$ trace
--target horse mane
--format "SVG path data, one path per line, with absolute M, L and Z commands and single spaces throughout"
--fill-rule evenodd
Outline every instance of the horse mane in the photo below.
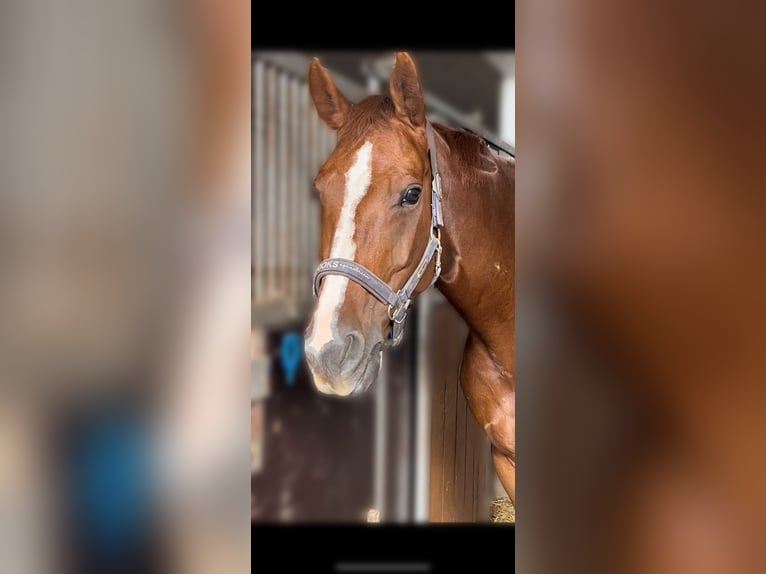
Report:
M 445 140 L 450 150 L 450 160 L 451 172 L 459 177 L 462 183 L 468 187 L 478 183 L 483 175 L 495 173 L 501 168 L 503 160 L 491 152 L 488 147 L 480 136 L 468 131 L 452 129 L 441 124 L 434 124 L 434 128 Z
M 446 141 L 452 153 L 450 157 L 456 156 L 456 159 L 461 163 L 461 167 L 476 169 L 481 169 L 481 155 L 482 151 L 485 147 L 480 137 L 470 132 L 457 130 L 449 128 L 441 124 L 434 124 L 435 128 L 438 132 Z

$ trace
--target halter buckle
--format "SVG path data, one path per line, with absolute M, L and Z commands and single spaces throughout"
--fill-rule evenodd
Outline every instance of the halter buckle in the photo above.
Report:
M 441 264 L 442 248 L 440 234 L 440 228 L 436 227 L 431 227 L 431 234 L 432 238 L 436 240 L 436 253 L 435 268 L 433 277 L 431 281 L 431 285 L 434 285 L 438 279 L 440 275 L 442 265 Z
M 443 226 L 443 216 L 441 203 L 442 199 L 441 180 L 440 176 L 437 172 L 433 177 L 432 186 L 432 226 L 438 228 Z
M 388 309 L 388 316 L 391 321 L 395 323 L 399 324 L 403 323 L 406 318 L 407 311 L 412 301 L 408 299 L 404 301 L 400 299 L 396 306 L 389 304 Z

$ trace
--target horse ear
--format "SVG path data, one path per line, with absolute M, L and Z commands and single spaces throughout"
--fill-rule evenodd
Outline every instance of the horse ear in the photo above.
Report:
M 336 130 L 340 128 L 345 121 L 351 105 L 347 98 L 342 94 L 333 81 L 329 73 L 320 63 L 316 57 L 310 61 L 308 80 L 310 93 L 315 107 L 321 120 L 331 129 Z
M 416 67 L 411 57 L 405 52 L 398 52 L 390 80 L 390 94 L 397 113 L 415 126 L 421 126 L 425 124 L 425 103 Z

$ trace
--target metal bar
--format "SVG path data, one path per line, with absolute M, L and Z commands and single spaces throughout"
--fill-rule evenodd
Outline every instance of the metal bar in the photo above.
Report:
M 300 166 L 299 173 L 301 226 L 299 230 L 301 243 L 300 255 L 299 259 L 301 266 L 301 286 L 300 294 L 302 300 L 311 297 L 310 288 L 312 271 L 310 264 L 310 253 L 312 242 L 309 226 L 310 218 L 314 215 L 312 209 L 311 184 L 313 176 L 309 158 L 310 116 L 313 111 L 309 99 L 308 85 L 304 83 L 300 95 Z
M 320 120 L 316 114 L 312 114 L 312 149 L 313 153 L 312 162 L 312 171 L 316 172 L 320 166 L 323 159 L 323 149 L 320 147 L 321 143 L 321 124 Z M 311 219 L 310 226 L 312 241 L 312 247 L 310 260 L 312 269 L 318 264 L 318 247 L 320 239 L 319 234 L 319 228 L 320 222 L 318 217 Z
M 265 226 L 266 232 L 264 241 L 267 252 L 266 264 L 264 271 L 266 278 L 266 294 L 268 298 L 272 297 L 276 290 L 276 284 L 275 269 L 276 265 L 275 240 L 275 216 L 277 212 L 276 165 L 276 70 L 272 67 L 268 67 L 266 77 L 267 103 L 264 120 L 267 127 L 265 167 L 266 175 L 266 189 L 267 203 L 265 217 Z
M 307 117 L 309 146 L 309 152 L 307 156 L 307 169 L 312 175 L 316 173 L 316 165 L 315 158 L 318 152 L 316 141 L 316 113 L 309 113 Z M 319 238 L 314 232 L 315 221 L 313 217 L 313 212 L 309 208 L 309 218 L 307 221 L 307 256 L 306 261 L 307 265 L 313 274 L 315 254 Z
M 291 298 L 296 301 L 300 300 L 301 295 L 300 258 L 300 207 L 307 199 L 300 191 L 302 187 L 299 176 L 300 154 L 299 128 L 300 124 L 300 99 L 299 95 L 303 84 L 296 78 L 291 78 L 291 97 L 290 126 L 291 134 L 290 157 L 290 174 L 291 204 L 290 211 L 292 219 L 291 224 L 290 247 L 290 281 L 291 285 L 290 294 Z
M 283 72 L 279 72 L 279 98 L 278 102 L 279 110 L 278 184 L 279 226 L 275 239 L 278 245 L 278 285 L 280 295 L 285 296 L 287 288 L 287 264 L 289 256 L 287 249 L 289 233 L 288 220 L 288 199 L 287 158 L 288 154 L 287 145 L 287 137 L 288 133 L 287 118 L 288 104 L 287 75 Z
M 286 167 L 285 171 L 286 193 L 284 198 L 286 213 L 286 226 L 284 238 L 286 254 L 283 263 L 286 281 L 285 286 L 285 294 L 291 301 L 293 300 L 294 282 L 292 271 L 294 264 L 294 253 L 295 205 L 294 198 L 295 192 L 294 175 L 294 166 L 295 162 L 293 128 L 295 122 L 293 100 L 293 78 L 286 74 L 286 98 L 285 102 L 286 112 L 285 134 L 286 140 L 285 148 L 286 152 L 285 163 Z

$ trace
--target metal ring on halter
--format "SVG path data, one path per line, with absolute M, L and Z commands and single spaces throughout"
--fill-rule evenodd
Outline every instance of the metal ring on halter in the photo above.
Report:
M 400 324 L 406 319 L 406 312 L 410 305 L 411 301 L 409 299 L 405 304 L 396 308 L 390 304 L 388 306 L 388 316 L 391 321 L 395 323 Z M 397 317 L 400 311 L 405 311 L 398 320 Z

